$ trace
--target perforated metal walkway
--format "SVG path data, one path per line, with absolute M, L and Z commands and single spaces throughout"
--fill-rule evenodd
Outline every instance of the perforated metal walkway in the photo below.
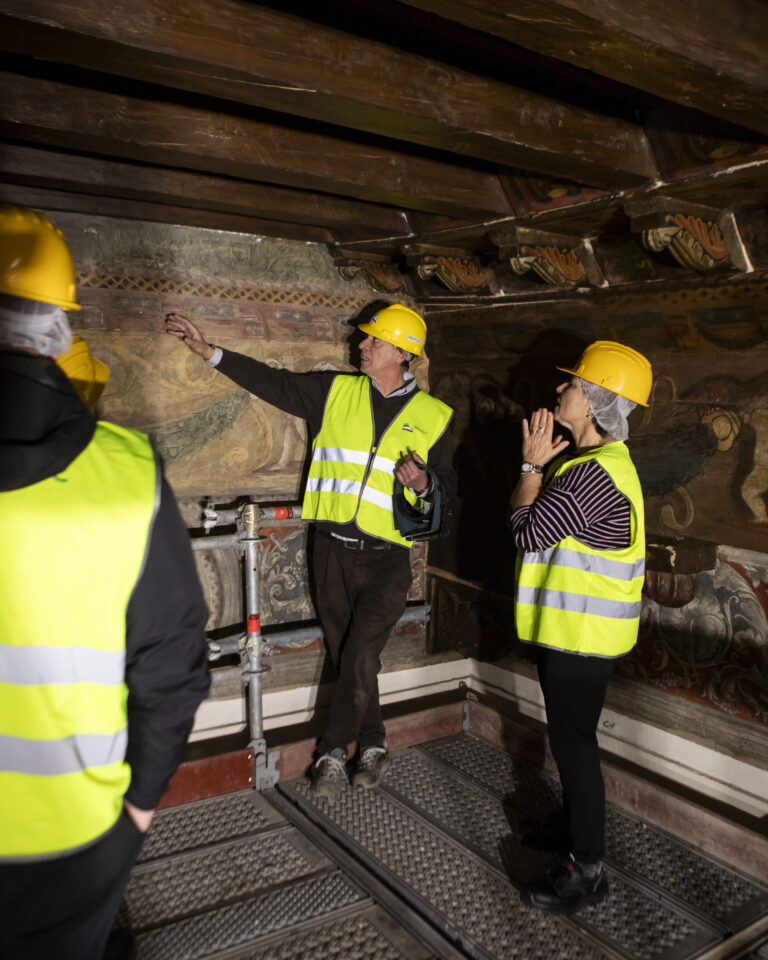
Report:
M 295 960 L 397 960 L 468 957 L 498 960 L 690 960 L 701 957 L 768 959 L 768 947 L 738 946 L 740 933 L 768 915 L 768 888 L 667 834 L 611 806 L 608 811 L 607 866 L 612 894 L 605 902 L 566 919 L 546 916 L 522 906 L 515 890 L 553 861 L 518 844 L 515 827 L 521 816 L 546 813 L 557 802 L 557 780 L 469 733 L 396 753 L 380 790 L 347 792 L 334 806 L 311 797 L 306 780 L 293 781 L 263 795 L 247 791 L 159 813 L 127 890 L 119 924 L 129 923 L 136 935 L 139 960 L 177 960 L 207 957 Z

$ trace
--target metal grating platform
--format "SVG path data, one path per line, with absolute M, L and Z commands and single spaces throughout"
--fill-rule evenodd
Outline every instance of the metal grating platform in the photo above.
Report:
M 407 930 L 402 921 L 412 913 L 406 905 L 395 915 L 374 902 L 370 892 L 339 868 L 338 863 L 287 820 L 273 805 L 255 791 L 245 791 L 160 812 L 126 891 L 116 928 L 130 928 L 135 938 L 136 960 L 197 960 L 201 958 L 279 958 L 283 960 L 342 957 L 346 960 L 437 960 L 445 956 Z
M 510 831 L 517 818 L 497 800 L 457 780 L 430 762 L 428 757 L 415 751 L 396 757 L 385 789 L 396 792 L 419 812 L 466 844 L 471 844 L 489 862 L 505 870 L 517 887 L 542 872 L 553 858 L 547 858 L 521 845 Z M 586 910 L 572 922 L 596 935 L 605 943 L 634 957 L 652 957 L 686 943 L 683 955 L 689 954 L 691 950 L 715 941 L 717 937 L 710 926 L 693 923 L 689 918 L 660 902 L 656 895 L 608 869 L 611 896 L 605 904 Z
M 546 916 L 523 906 L 515 889 L 547 868 L 555 859 L 527 849 L 515 839 L 520 817 L 545 813 L 558 802 L 558 780 L 483 740 L 466 734 L 396 753 L 381 788 L 371 791 L 348 789 L 335 805 L 313 799 L 306 780 L 297 780 L 261 795 L 249 790 L 160 812 L 127 890 L 118 926 L 130 925 L 136 936 L 137 960 L 247 960 L 461 960 L 695 960 L 708 954 L 762 960 L 768 953 L 755 935 L 739 952 L 722 952 L 733 935 L 765 920 L 768 933 L 768 888 L 618 808 L 608 808 L 608 871 L 611 895 L 605 902 L 566 919 Z
M 717 921 L 724 931 L 737 928 L 768 913 L 768 890 L 760 884 L 684 842 L 609 804 L 606 821 L 606 862 L 635 879 L 648 884 L 652 891 L 661 892 L 678 901 L 703 918 Z M 537 808 L 530 798 L 535 795 L 553 798 L 559 795 L 556 778 L 486 742 L 469 734 L 458 738 L 447 738 L 419 748 L 420 752 L 436 758 L 449 769 L 457 770 L 472 782 L 493 793 L 522 814 L 546 812 L 555 805 L 552 801 Z
M 252 790 L 248 790 L 158 812 L 153 820 L 152 828 L 142 849 L 139 861 L 145 862 L 225 840 L 230 840 L 254 834 L 284 822 L 273 808 L 260 802 L 258 795 Z

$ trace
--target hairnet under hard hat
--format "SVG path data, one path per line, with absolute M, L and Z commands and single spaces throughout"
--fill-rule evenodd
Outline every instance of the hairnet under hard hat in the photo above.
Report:
M 629 434 L 628 429 L 627 417 L 637 404 L 633 401 L 589 381 L 579 378 L 583 390 L 591 411 L 597 423 L 602 428 L 618 440 L 626 440 Z
M 72 337 L 70 325 L 64 310 L 59 306 L 40 301 L 8 295 L 0 295 L 0 347 L 20 349 L 29 349 L 46 356 L 54 356 L 68 351 L 71 347 Z

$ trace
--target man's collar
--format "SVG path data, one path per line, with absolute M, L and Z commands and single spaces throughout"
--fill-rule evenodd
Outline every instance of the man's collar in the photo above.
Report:
M 405 382 L 403 386 L 388 394 L 384 395 L 374 380 L 370 378 L 373 385 L 381 395 L 390 398 L 404 395 L 414 390 L 416 386 L 415 375 L 409 372 L 404 372 L 403 377 Z

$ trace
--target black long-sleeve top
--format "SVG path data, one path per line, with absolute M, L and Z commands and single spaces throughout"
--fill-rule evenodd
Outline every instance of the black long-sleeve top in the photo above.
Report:
M 126 799 L 141 809 L 154 809 L 181 759 L 197 707 L 208 693 L 209 683 L 205 629 L 208 614 L 197 575 L 188 534 L 169 486 L 163 477 L 160 502 L 150 538 L 145 565 L 128 604 L 126 615 L 126 666 L 128 739 L 126 757 L 132 776 Z M 6 491 L 28 486 L 60 473 L 84 450 L 95 432 L 96 421 L 80 401 L 66 377 L 50 358 L 0 351 L 0 490 Z
M 215 368 L 252 394 L 283 411 L 306 420 L 313 439 L 319 433 L 321 426 L 327 398 L 333 382 L 340 371 L 322 371 L 299 373 L 273 367 L 249 357 L 222 348 L 222 356 Z M 385 397 L 374 385 L 371 390 L 374 427 L 374 441 L 376 445 L 387 428 L 414 395 L 417 387 L 407 392 L 400 391 Z M 450 502 L 455 485 L 455 476 L 452 464 L 452 452 L 447 429 L 432 446 L 427 457 L 430 468 L 435 470 L 444 492 L 445 503 Z M 347 524 L 331 524 L 320 521 L 317 526 L 354 539 L 376 540 L 360 528 L 353 521 Z

